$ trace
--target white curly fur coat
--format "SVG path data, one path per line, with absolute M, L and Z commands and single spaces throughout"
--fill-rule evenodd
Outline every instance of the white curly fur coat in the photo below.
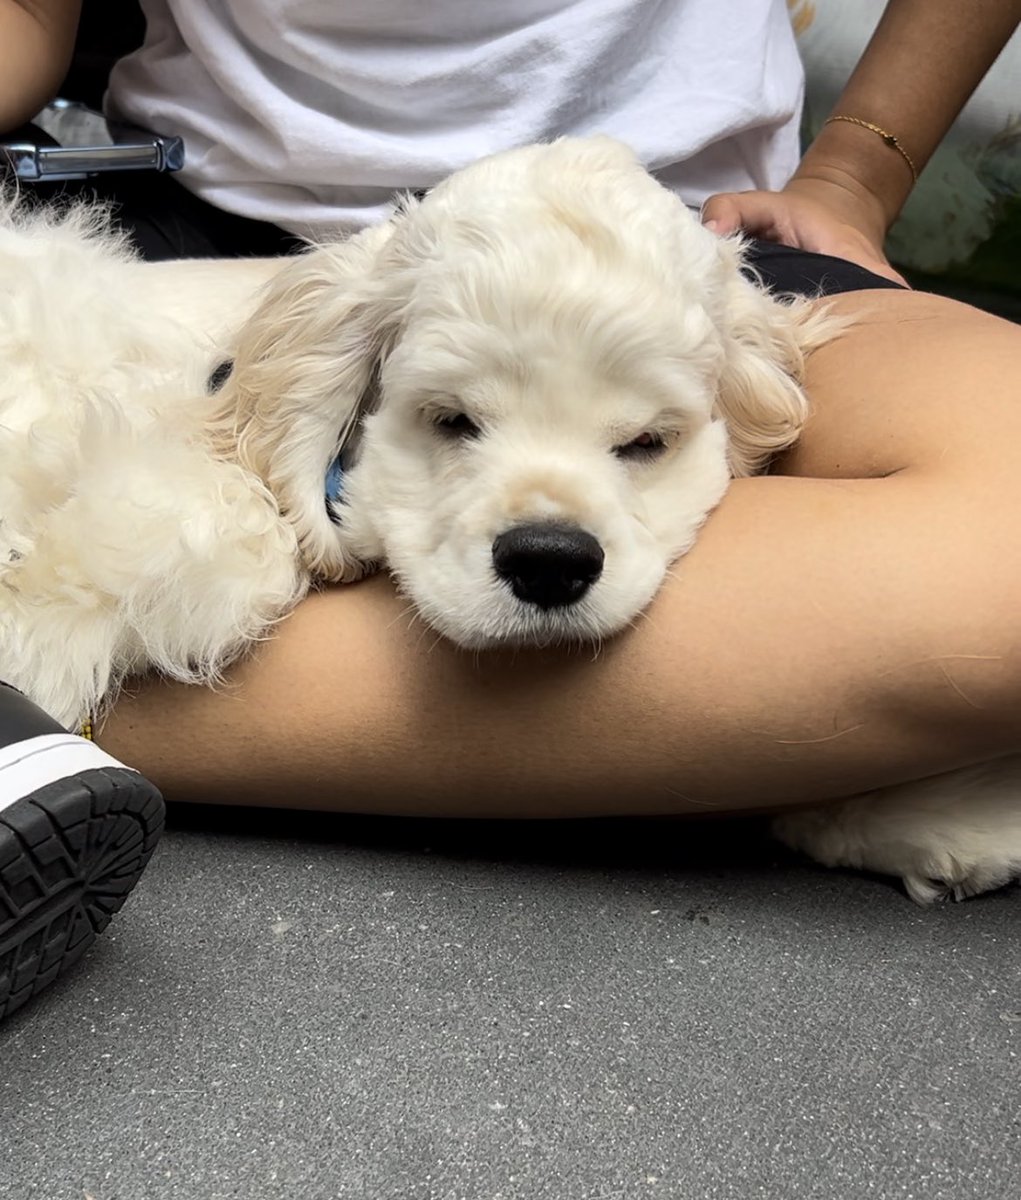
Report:
M 207 377 L 224 349 L 218 337 L 199 332 L 193 314 L 174 311 L 180 270 L 154 271 L 137 262 L 106 229 L 101 216 L 80 208 L 62 216 L 23 214 L 9 204 L 0 217 L 0 668 L 5 678 L 70 727 L 100 709 L 127 676 L 150 668 L 189 682 L 213 682 L 221 668 L 301 597 L 309 581 L 298 565 L 295 534 L 264 485 L 239 464 L 214 457 L 203 431 L 209 408 Z M 250 286 L 219 288 L 233 306 Z

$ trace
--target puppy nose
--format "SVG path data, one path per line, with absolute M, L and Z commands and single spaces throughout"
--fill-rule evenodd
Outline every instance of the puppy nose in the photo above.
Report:
M 605 553 L 596 538 L 576 526 L 558 523 L 533 523 L 514 526 L 500 535 L 493 541 L 492 556 L 496 573 L 509 583 L 514 594 L 520 599 L 544 609 L 564 607 L 577 602 L 601 574 Z

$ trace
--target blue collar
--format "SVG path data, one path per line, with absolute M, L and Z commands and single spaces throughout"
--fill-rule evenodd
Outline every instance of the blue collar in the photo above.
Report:
M 334 511 L 333 506 L 341 502 L 343 494 L 343 479 L 344 471 L 342 460 L 347 443 L 350 439 L 354 430 L 354 424 L 350 419 L 340 435 L 340 444 L 335 457 L 328 467 L 325 477 L 325 496 L 324 501 L 327 513 L 332 522 L 339 524 L 340 520 Z M 207 384 L 208 392 L 214 393 L 220 390 L 233 369 L 233 360 L 225 360 L 216 365 L 209 377 Z M 356 417 L 360 415 L 356 409 Z
M 342 500 L 344 486 L 342 458 L 343 451 L 341 449 L 328 467 L 325 477 L 325 494 L 324 501 L 328 517 L 334 524 L 340 524 L 340 518 L 335 514 L 334 506 Z
M 372 404 L 372 392 L 367 388 L 346 417 L 338 433 L 334 458 L 327 467 L 324 483 L 324 502 L 328 516 L 333 523 L 340 524 L 341 519 L 334 509 L 343 501 L 345 470 L 352 464 L 360 437 L 362 420 Z

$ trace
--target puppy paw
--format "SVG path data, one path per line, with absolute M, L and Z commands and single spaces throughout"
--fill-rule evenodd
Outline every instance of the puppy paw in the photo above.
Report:
M 773 831 L 780 841 L 828 866 L 855 868 L 900 877 L 910 898 L 924 906 L 949 898 L 961 900 L 1003 887 L 1021 876 L 1021 758 L 1004 760 L 889 789 L 884 789 L 847 801 L 787 813 L 774 820 Z

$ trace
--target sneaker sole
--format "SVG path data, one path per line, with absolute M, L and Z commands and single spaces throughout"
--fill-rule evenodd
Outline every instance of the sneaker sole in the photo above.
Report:
M 155 849 L 164 823 L 164 805 L 158 790 L 139 774 L 117 763 L 92 743 L 65 734 L 41 736 L 0 750 L 0 925 L 0 1020 L 12 1013 L 81 957 L 123 904 Z

